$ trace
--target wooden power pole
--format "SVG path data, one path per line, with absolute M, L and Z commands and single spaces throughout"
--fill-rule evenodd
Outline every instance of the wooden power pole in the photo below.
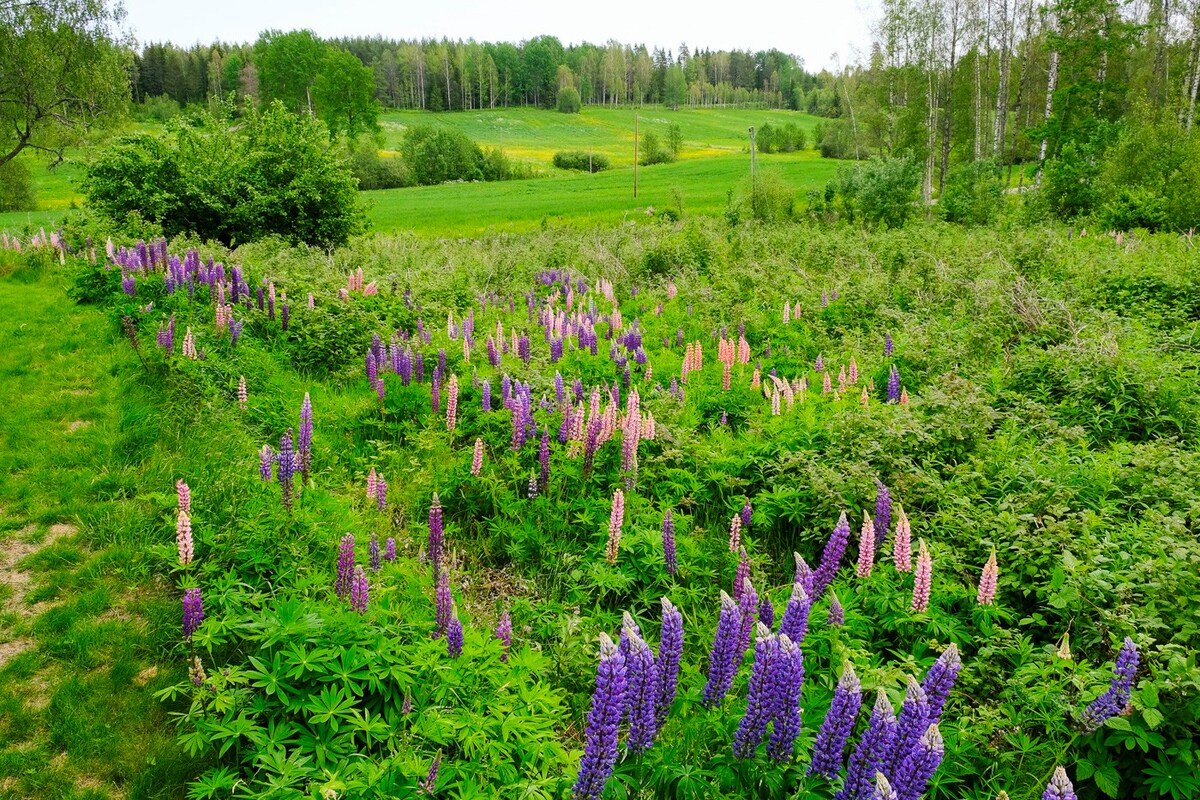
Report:
M 633 192 L 633 197 L 637 199 L 637 181 L 638 159 L 638 140 L 639 136 L 638 131 L 638 116 L 635 112 L 635 154 L 634 169 Z

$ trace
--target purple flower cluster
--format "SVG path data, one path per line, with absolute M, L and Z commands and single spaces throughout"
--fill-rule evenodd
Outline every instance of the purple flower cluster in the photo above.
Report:
M 435 626 L 434 639 L 448 632 L 453 602 L 449 581 L 449 575 L 447 571 L 442 571 L 438 577 L 435 592 Z
M 668 508 L 664 513 L 662 527 L 662 536 L 664 556 L 667 573 L 674 576 L 678 570 L 674 522 L 672 511 Z
M 462 624 L 458 616 L 456 608 L 451 604 L 450 617 L 447 626 L 447 651 L 450 658 L 457 658 L 462 654 L 464 639 L 464 633 Z
M 205 618 L 200 588 L 189 588 L 185 590 L 182 602 L 182 631 L 184 640 L 190 640 L 193 634 Z
M 335 585 L 335 593 L 340 598 L 346 598 L 351 591 L 353 578 L 355 574 L 355 537 L 348 533 L 340 540 Z
M 607 634 L 600 634 L 600 661 L 585 733 L 585 748 L 577 780 L 572 791 L 573 797 L 579 800 L 599 800 L 617 759 L 619 728 L 624 712 L 627 683 L 625 659 Z
M 901 393 L 900 376 L 898 369 L 895 365 L 892 365 L 889 375 L 887 387 L 887 403 L 895 403 L 899 402 Z
M 659 729 L 664 723 L 675 698 L 683 646 L 683 626 L 681 613 L 667 598 L 663 596 L 659 650 L 657 664 L 659 685 L 656 703 L 656 724 Z
M 512 640 L 512 624 L 509 612 L 506 609 L 502 614 L 495 630 L 495 636 L 501 643 L 502 648 L 500 658 L 501 663 L 507 663 Z
M 843 785 L 833 800 L 868 800 L 872 795 L 875 775 L 883 770 L 888 761 L 897 731 L 897 721 L 893 709 L 884 692 L 881 688 L 878 692 L 868 727 L 859 740 L 850 757 Z
M 279 453 L 276 457 L 278 467 L 277 474 L 282 493 L 282 500 L 285 510 L 291 512 L 293 500 L 294 475 L 296 463 L 295 454 L 293 447 L 292 430 L 288 430 L 281 438 Z
M 300 424 L 296 444 L 299 457 L 299 466 L 303 482 L 307 482 L 311 467 L 311 452 L 313 429 L 312 405 L 309 395 L 306 391 L 302 404 L 300 415 Z
M 798 646 L 802 645 L 806 635 L 809 616 L 811 609 L 811 599 L 800 580 L 794 583 L 792 592 L 784 611 L 779 630 L 780 634 L 785 635 Z
M 813 587 L 812 596 L 814 601 L 819 600 L 832 581 L 838 570 L 849 540 L 850 528 L 846 514 L 842 512 L 835 528 L 825 546 L 821 560 L 813 576 Z
M 1096 730 L 1108 719 L 1118 714 L 1130 700 L 1133 680 L 1136 674 L 1139 661 L 1139 654 L 1135 644 L 1131 638 L 1126 637 L 1116 660 L 1114 668 L 1114 675 L 1107 690 L 1087 707 L 1082 720 L 1085 732 L 1089 733 Z
M 355 569 L 351 583 L 350 596 L 350 603 L 352 610 L 360 614 L 365 614 L 368 603 L 368 579 L 366 573 L 360 564 Z
M 378 573 L 381 568 L 381 553 L 378 539 L 376 535 L 372 534 L 369 543 L 368 549 L 369 561 L 369 565 L 372 572 Z
M 819 774 L 831 781 L 837 777 L 843 763 L 845 747 L 861 707 L 862 697 L 861 685 L 849 660 L 844 663 L 842 675 L 837 685 L 832 702 L 818 734 L 808 774 L 812 775 Z
M 889 488 L 876 478 L 877 494 L 874 520 L 875 548 L 876 558 L 880 556 L 886 535 L 891 523 L 892 506 Z
M 1042 800 L 1077 800 L 1077 796 L 1064 768 L 1057 766 L 1042 796 Z
M 741 659 L 738 647 L 742 619 L 738 604 L 727 593 L 721 591 L 721 609 L 712 648 L 710 652 L 708 678 L 703 693 L 703 705 L 710 708 L 720 704 L 731 686 Z
M 661 690 L 658 666 L 651 650 L 635 629 L 626 627 L 622 635 L 628 642 L 628 653 L 626 663 L 628 689 L 626 702 L 629 724 L 626 746 L 631 753 L 636 755 L 649 749 L 653 744 L 657 731 L 657 710 Z
M 427 553 L 432 566 L 435 582 L 442 570 L 442 565 L 444 542 L 443 514 L 438 495 L 434 493 L 429 513 L 429 527 Z

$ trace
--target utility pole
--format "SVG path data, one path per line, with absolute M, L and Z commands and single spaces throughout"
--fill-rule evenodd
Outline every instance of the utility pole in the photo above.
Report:
M 756 171 L 756 154 L 755 129 L 752 125 L 749 129 L 750 155 L 751 193 L 752 208 L 757 209 L 757 194 Z
M 635 112 L 635 153 L 634 170 L 633 193 L 633 197 L 637 199 L 637 181 L 638 159 L 638 114 Z

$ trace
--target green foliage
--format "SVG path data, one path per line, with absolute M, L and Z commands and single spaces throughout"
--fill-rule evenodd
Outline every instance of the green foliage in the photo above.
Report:
M 277 99 L 292 112 L 312 111 L 314 106 L 313 89 L 326 57 L 328 46 L 310 30 L 299 30 L 286 33 L 276 30 L 262 32 L 254 47 L 254 61 L 257 71 L 261 95 L 265 105 Z
M 756 129 L 755 145 L 758 151 L 764 153 L 788 153 L 805 149 L 807 142 L 807 137 L 804 129 L 791 122 L 781 126 L 773 126 L 769 123 L 765 123 Z
M 312 88 L 312 92 L 318 116 L 327 126 L 332 137 L 342 133 L 352 139 L 364 133 L 378 130 L 377 118 L 380 108 L 379 104 L 374 98 L 374 75 L 355 55 L 341 48 L 330 48 L 326 53 Z
M 842 167 L 837 175 L 836 190 L 844 212 L 850 220 L 858 218 L 870 225 L 898 228 L 903 226 L 913 214 L 920 173 L 918 165 L 909 158 L 873 158 L 865 163 Z
M 406 131 L 401 146 L 401 152 L 410 173 L 418 185 L 428 185 L 454 181 L 478 181 L 484 179 L 484 158 L 482 150 L 462 132 L 452 128 L 425 126 L 413 126 Z
M 1106 155 L 1098 181 L 1100 189 L 1099 218 L 1106 229 L 1126 230 L 1136 228 L 1186 231 L 1200 226 L 1200 130 L 1190 134 L 1174 122 L 1155 125 L 1131 125 Z
M 142 122 L 148 122 L 165 123 L 177 116 L 181 113 L 182 109 L 179 103 L 166 95 L 158 95 L 130 105 L 130 116 L 135 120 Z
M 237 124 L 204 113 L 201 127 L 177 122 L 165 139 L 143 134 L 122 138 L 89 164 L 85 187 L 91 207 L 117 222 L 135 213 L 159 225 L 170 236 L 188 233 L 227 244 L 248 242 L 269 235 L 324 247 L 342 243 L 364 226 L 352 174 L 329 146 L 316 122 L 290 114 L 276 103 L 261 114 L 251 109 Z
M 572 114 L 581 112 L 581 102 L 579 93 L 577 89 L 571 86 L 561 88 L 557 93 L 556 102 L 556 108 L 559 112 Z
M 855 144 L 853 129 L 848 121 L 837 120 L 835 121 L 824 121 L 818 124 L 814 132 L 814 141 L 823 158 L 842 159 L 853 159 L 859 157 L 859 151 Z
M 998 165 L 990 161 L 978 161 L 961 165 L 950 171 L 946 186 L 939 200 L 939 208 L 946 221 L 969 225 L 987 225 L 995 221 L 1003 207 L 1004 197 Z
M 664 78 L 663 102 L 672 110 L 677 110 L 680 105 L 686 105 L 688 98 L 688 89 L 687 80 L 682 67 L 677 64 L 673 64 L 667 67 Z
M 682 151 L 683 143 L 683 135 L 681 126 L 677 123 L 672 123 L 668 124 L 666 143 L 667 148 L 671 154 L 673 160 L 677 159 Z
M 398 188 L 412 185 L 412 179 L 402 158 L 381 155 L 374 140 L 370 137 L 363 137 L 349 143 L 347 157 L 348 164 L 357 182 L 360 190 L 373 190 Z
M 762 222 L 774 223 L 789 220 L 793 214 L 795 202 L 795 191 L 780 174 L 771 170 L 760 170 L 753 181 L 747 177 L 740 185 L 734 202 L 743 209 L 749 217 Z M 740 212 L 734 215 L 740 219 Z
M 10 211 L 33 210 L 36 206 L 36 194 L 32 176 L 24 161 L 15 159 L 0 164 L 0 211 Z
M 596 172 L 604 171 L 610 168 L 610 163 L 608 157 L 602 154 L 597 154 L 581 151 L 559 151 L 554 154 L 553 161 L 554 166 L 561 169 Z
M 639 152 L 639 163 L 644 166 L 669 163 L 675 161 L 675 155 L 670 148 L 664 144 L 652 130 L 647 130 L 641 137 Z

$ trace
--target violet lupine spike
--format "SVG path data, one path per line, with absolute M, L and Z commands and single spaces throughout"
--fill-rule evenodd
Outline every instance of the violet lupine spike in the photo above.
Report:
M 452 604 L 451 607 L 449 621 L 447 625 L 447 652 L 449 657 L 453 658 L 457 658 L 463 653 L 464 633 L 462 624 L 457 613 L 456 607 Z
M 753 663 L 747 691 L 747 708 L 739 723 L 733 742 L 733 755 L 740 759 L 752 758 L 767 732 L 767 726 L 771 723 L 775 704 L 771 695 L 775 676 L 773 672 L 778 659 L 779 640 L 760 622 L 756 627 L 756 641 Z
M 750 561 L 744 546 L 739 548 L 738 561 L 735 572 L 733 584 L 733 596 L 735 600 L 740 600 L 744 591 L 744 586 L 750 575 L 751 567 Z
M 435 794 L 441 759 L 441 753 L 439 752 L 431 764 L 425 778 L 419 784 L 420 789 L 423 793 L 431 796 Z
M 775 609 L 770 597 L 765 592 L 760 601 L 758 612 L 758 618 L 761 623 L 767 626 L 768 629 L 772 629 L 774 625 L 775 615 Z
M 269 445 L 264 444 L 260 453 L 260 477 L 262 481 L 267 482 L 271 481 L 273 476 L 274 455 Z
M 794 577 L 794 583 L 800 583 L 807 594 L 812 595 L 814 575 L 812 570 L 804 559 L 798 552 L 794 552 L 794 559 L 796 567 Z
M 875 556 L 876 536 L 873 522 L 864 509 L 863 518 L 863 523 L 860 535 L 859 546 L 859 552 L 856 571 L 856 575 L 860 578 L 869 578 L 871 574 Z
M 905 758 L 895 773 L 894 784 L 896 789 L 898 800 L 917 800 L 924 792 L 930 779 L 939 767 L 944 756 L 944 742 L 937 723 L 930 724 L 913 749 Z
M 346 598 L 350 592 L 355 568 L 355 537 L 348 533 L 340 539 L 335 585 L 335 594 L 340 598 Z
M 543 426 L 542 436 L 539 445 L 539 465 L 538 486 L 541 492 L 547 491 L 550 474 L 550 443 L 548 426 Z
M 640 637 L 641 633 L 640 627 L 630 612 L 624 611 L 622 617 L 622 628 L 619 636 L 618 647 L 622 655 L 626 660 L 627 670 L 632 667 L 629 662 L 631 642 L 629 635 L 630 631 Z
M 434 639 L 439 638 L 448 631 L 450 620 L 450 614 L 453 603 L 452 594 L 449 583 L 449 572 L 443 571 L 438 575 L 435 593 L 435 628 Z
M 884 353 L 884 357 L 892 357 L 894 350 L 894 343 L 890 332 L 885 332 Z
M 673 576 L 677 574 L 678 569 L 674 521 L 672 511 L 668 508 L 664 513 L 662 528 L 662 538 L 665 564 L 667 573 Z
M 907 676 L 906 693 L 898 719 L 893 749 L 889 756 L 887 773 L 893 776 L 929 726 L 929 705 L 927 697 L 921 685 L 911 676 Z
M 368 602 L 368 579 L 365 571 L 361 565 L 356 567 L 351 583 L 350 596 L 350 605 L 352 610 L 362 615 L 366 613 Z
M 842 512 L 835 528 L 825 546 L 820 563 L 813 576 L 813 589 L 812 596 L 814 601 L 819 600 L 832 581 L 838 570 L 849 540 L 850 528 L 846 513 Z
M 1082 718 L 1084 733 L 1091 733 L 1101 726 L 1105 721 L 1119 713 L 1129 701 L 1140 658 L 1136 645 L 1130 637 L 1126 637 L 1114 665 L 1114 675 L 1111 680 L 1109 689 L 1090 704 L 1085 711 Z
M 376 484 L 376 509 L 381 512 L 387 509 L 387 498 L 388 486 L 387 482 L 383 476 L 378 476 Z
M 831 594 L 831 603 L 827 618 L 827 624 L 831 627 L 841 627 L 845 622 L 845 616 L 844 609 L 835 592 Z
M 277 458 L 278 467 L 277 472 L 278 478 L 281 488 L 283 505 L 285 510 L 290 512 L 292 508 L 293 496 L 293 478 L 295 470 L 295 454 L 292 442 L 292 430 L 288 429 L 281 439 L 280 448 Z
M 882 554 L 882 549 L 891 520 L 892 503 L 889 488 L 876 478 L 877 493 L 874 522 L 874 549 L 876 554 Z
M 387 537 L 383 559 L 392 563 L 397 559 L 396 542 L 394 537 Z
M 900 393 L 901 389 L 900 382 L 900 375 L 897 367 L 893 364 L 889 373 L 887 388 L 887 403 L 898 403 L 900 399 Z
M 943 710 L 962 666 L 961 658 L 956 644 L 951 643 L 930 668 L 922 682 L 922 688 L 925 692 L 928 704 L 928 722 L 940 722 Z
M 652 651 L 636 631 L 626 630 L 630 645 L 630 651 L 626 661 L 628 693 L 627 703 L 629 723 L 626 745 L 628 750 L 635 755 L 644 752 L 652 746 L 657 733 L 656 713 L 659 685 L 658 669 Z
M 190 518 L 186 510 L 180 508 L 177 519 L 177 541 L 178 559 L 181 566 L 187 566 L 191 564 L 194 556 L 194 546 Z
M 831 782 L 836 778 L 842 767 L 846 745 L 861 707 L 862 695 L 861 685 L 850 661 L 846 660 L 843 666 L 843 671 L 838 683 L 830 706 L 817 736 L 808 775 L 820 774 Z
M 182 632 L 184 640 L 189 640 L 202 622 L 205 617 L 201 592 L 200 588 L 187 588 L 184 593 L 182 604 L 183 617 L 182 622 Z
M 931 556 L 922 538 L 920 539 L 915 571 L 914 586 L 911 608 L 912 612 L 924 612 L 928 610 L 931 590 L 932 564 Z
M 751 501 L 747 498 L 740 512 L 741 521 L 743 529 L 747 530 L 751 527 L 752 517 L 752 508 Z
M 997 588 L 998 574 L 998 568 L 995 550 L 993 549 L 982 571 L 977 592 L 977 606 L 988 606 L 994 603 Z
M 758 593 L 750 580 L 746 579 L 743 583 L 743 592 L 739 601 L 739 610 L 741 618 L 741 627 L 739 632 L 738 649 L 735 659 L 735 666 L 740 664 L 741 660 L 750 644 L 753 635 L 758 603 Z
M 872 777 L 886 766 L 895 739 L 897 724 L 895 713 L 883 690 L 879 688 L 868 727 L 860 738 L 849 759 L 843 786 L 836 794 L 834 800 L 869 800 L 872 795 Z
M 729 595 L 721 590 L 721 610 L 712 648 L 710 652 L 707 682 L 703 692 L 703 705 L 710 708 L 720 704 L 731 686 L 740 661 L 737 647 L 741 628 L 741 616 L 738 605 Z
M 372 572 L 378 573 L 381 569 L 381 553 L 378 539 L 376 535 L 372 534 L 369 543 L 368 551 L 369 555 L 369 565 Z
M 510 615 L 508 610 L 503 611 L 494 633 L 496 639 L 500 640 L 501 646 L 501 650 L 500 659 L 501 663 L 507 663 L 512 641 L 512 624 Z
M 780 623 L 779 633 L 786 636 L 798 646 L 802 645 L 807 633 L 808 622 L 811 609 L 811 599 L 801 582 L 797 581 L 794 585 Z
M 662 605 L 659 652 L 657 658 L 658 679 L 659 683 L 655 707 L 656 724 L 659 730 L 665 722 L 676 695 L 679 671 L 683 647 L 683 625 L 681 612 L 664 596 L 661 601 Z
M 443 514 L 438 495 L 434 492 L 428 518 L 429 526 L 427 549 L 428 557 L 431 564 L 435 581 L 442 570 L 442 566 L 444 543 L 444 533 Z
M 619 726 L 624 712 L 627 683 L 625 660 L 607 634 L 600 634 L 600 661 L 585 733 L 585 747 L 577 780 L 572 789 L 572 796 L 578 800 L 599 800 L 616 762 L 618 751 Z
M 1042 796 L 1042 800 L 1077 800 L 1077 796 L 1063 766 L 1057 766 Z
M 773 729 L 767 744 L 767 755 L 777 763 L 791 760 L 794 755 L 795 740 L 801 728 L 800 702 L 804 677 L 803 655 L 800 646 L 792 641 L 785 635 L 779 635 L 780 650 L 773 683 L 774 687 Z

